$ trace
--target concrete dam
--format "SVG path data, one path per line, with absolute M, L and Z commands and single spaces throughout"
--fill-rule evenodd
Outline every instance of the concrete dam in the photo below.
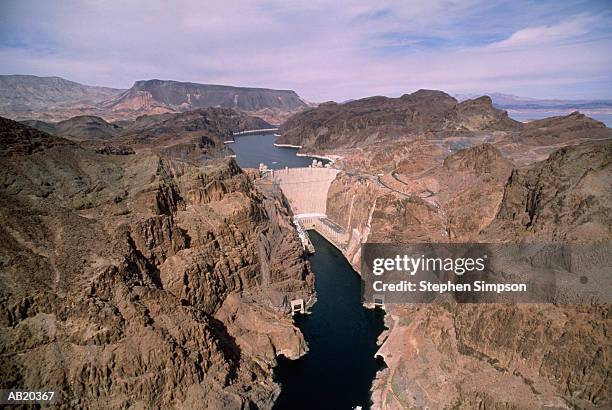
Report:
M 346 246 L 348 236 L 343 228 L 328 218 L 326 213 L 327 205 L 327 196 L 330 185 L 340 171 L 332 168 L 318 167 L 310 167 L 306 168 L 287 168 L 283 170 L 271 170 L 266 177 L 271 183 L 278 184 L 288 201 L 294 216 L 294 221 L 305 247 L 312 251 L 311 246 L 305 230 L 314 229 L 339 249 L 343 250 Z

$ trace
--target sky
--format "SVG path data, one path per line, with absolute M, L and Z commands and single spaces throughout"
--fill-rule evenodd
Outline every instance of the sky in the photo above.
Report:
M 375 95 L 397 96 L 423 88 L 443 90 L 452 94 L 498 92 L 538 98 L 591 99 L 612 99 L 612 1 L 436 0 L 373 1 L 319 0 L 228 0 L 122 1 L 108 0 L 54 1 L 0 0 L 0 74 L 26 74 L 61 77 L 86 84 L 128 88 L 137 80 L 157 78 L 215 84 L 291 89 L 310 102 L 341 101 Z

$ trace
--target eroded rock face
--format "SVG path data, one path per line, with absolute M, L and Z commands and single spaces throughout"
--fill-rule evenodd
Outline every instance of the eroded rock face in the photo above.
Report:
M 302 146 L 305 151 L 328 150 L 334 148 L 362 147 L 371 143 L 383 141 L 392 142 L 406 137 L 415 138 L 436 138 L 440 136 L 462 136 L 465 132 L 503 130 L 517 130 L 521 128 L 521 124 L 509 118 L 505 112 L 494 108 L 489 97 L 484 97 L 459 103 L 456 99 L 441 91 L 431 90 L 420 90 L 414 93 L 405 95 L 399 98 L 371 97 L 342 104 L 328 103 L 295 115 L 285 122 L 280 129 L 281 135 L 277 142 Z
M 610 330 L 609 307 L 583 306 L 570 306 L 563 308 L 551 305 L 462 305 L 443 304 L 418 307 L 396 306 L 386 317 L 391 330 L 379 352 L 384 358 L 389 368 L 379 374 L 373 389 L 374 408 L 388 409 L 425 407 L 434 408 L 539 408 L 548 407 L 605 408 L 609 406 L 611 394 L 608 381 L 610 342 L 607 336 Z
M 518 241 L 525 239 L 542 239 L 555 241 L 588 242 L 612 239 L 612 193 L 609 186 L 612 181 L 612 144 L 608 141 L 581 144 L 575 147 L 566 147 L 555 152 L 546 160 L 527 168 L 513 171 L 504 191 L 503 203 L 495 221 L 485 233 L 487 237 Z
M 124 408 L 129 407 L 270 407 L 279 390 L 270 375 L 278 353 L 295 358 L 307 350 L 302 336 L 286 315 L 287 300 L 312 296 L 312 277 L 286 210 L 278 197 L 262 195 L 231 159 L 199 166 L 150 153 L 131 155 L 102 155 L 7 120 L 2 120 L 2 160 L 0 164 L 0 267 L 0 338 L 2 387 L 45 386 L 61 390 L 64 407 Z
M 360 246 L 364 242 L 376 243 L 441 242 L 474 240 L 481 231 L 489 225 L 497 213 L 502 200 L 505 185 L 512 171 L 512 164 L 502 156 L 498 150 L 491 145 L 485 144 L 451 154 L 441 163 L 425 170 L 406 175 L 397 173 L 376 177 L 340 174 L 330 187 L 327 204 L 328 216 L 347 230 L 350 240 L 344 254 L 358 271 Z
M 612 400 L 608 377 L 612 345 L 608 336 L 612 323 L 608 304 L 568 305 L 466 305 L 442 300 L 439 304 L 412 307 L 399 305 L 391 306 L 387 318 L 390 331 L 380 351 L 389 367 L 378 375 L 373 394 L 376 408 L 393 409 L 400 407 L 461 408 L 538 408 L 545 407 L 608 408 Z M 455 241 L 502 242 L 517 243 L 527 241 L 573 243 L 610 243 L 610 218 L 611 142 L 598 142 L 563 148 L 553 153 L 547 160 L 528 167 L 511 170 L 491 147 L 464 151 L 447 158 L 443 166 L 456 172 L 468 171 L 477 175 L 490 174 L 508 178 L 494 190 L 484 186 L 484 195 L 490 192 L 490 199 L 498 198 L 497 212 L 491 218 L 476 201 L 465 201 L 463 212 L 483 225 L 465 236 L 455 236 Z M 452 206 L 449 215 L 461 208 L 449 200 L 445 206 Z M 466 208 L 474 205 L 479 212 L 466 213 Z M 407 232 L 403 239 L 409 241 L 414 238 Z
M 470 305 L 444 300 L 435 305 L 387 305 L 386 323 L 389 329 L 379 352 L 389 368 L 379 373 L 373 387 L 374 407 L 382 409 L 413 408 L 532 408 L 551 407 L 607 408 L 612 401 L 612 393 L 608 386 L 608 371 L 612 345 L 608 336 L 612 322 L 607 304 L 572 305 Z M 375 176 L 339 174 L 329 189 L 328 216 L 351 232 L 351 240 L 344 253 L 356 269 L 360 268 L 357 242 L 383 243 L 438 242 L 526 242 L 598 243 L 611 241 L 611 141 L 585 143 L 559 149 L 547 159 L 527 166 L 517 166 L 504 157 L 495 145 L 485 144 L 453 153 L 428 168 Z

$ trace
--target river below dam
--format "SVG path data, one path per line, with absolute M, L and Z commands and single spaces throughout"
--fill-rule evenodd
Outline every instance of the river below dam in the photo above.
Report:
M 281 357 L 275 371 L 275 378 L 281 385 L 281 393 L 275 405 L 274 409 L 352 409 L 359 405 L 365 409 L 370 408 L 370 389 L 376 372 L 384 366 L 384 362 L 374 357 L 377 350 L 377 338 L 384 329 L 384 312 L 379 309 L 373 310 L 363 308 L 361 301 L 361 282 L 359 276 L 336 248 L 313 230 L 308 233 L 317 252 L 310 257 L 311 267 L 315 275 L 315 284 L 317 299 L 309 314 L 296 316 L 295 322 L 304 335 L 309 347 L 308 354 L 297 360 L 289 360 Z
M 359 276 L 336 248 L 316 232 L 309 231 L 310 238 L 315 248 L 315 254 L 309 257 L 314 276 L 317 300 L 308 314 L 295 316 L 295 323 L 301 330 L 309 346 L 309 353 L 297 360 L 289 360 L 280 356 L 274 379 L 281 385 L 281 392 L 274 409 L 352 409 L 359 406 L 365 409 L 370 407 L 370 389 L 376 372 L 384 366 L 384 362 L 373 357 L 378 349 L 377 338 L 384 329 L 384 313 L 381 309 L 373 310 L 365 309 L 361 302 L 361 281 Z M 228 145 L 235 152 L 238 165 L 244 168 L 257 168 L 261 162 L 274 169 L 306 167 L 312 163 L 312 157 L 296 157 L 297 149 L 274 146 L 276 136 L 271 133 L 236 136 L 235 143 Z

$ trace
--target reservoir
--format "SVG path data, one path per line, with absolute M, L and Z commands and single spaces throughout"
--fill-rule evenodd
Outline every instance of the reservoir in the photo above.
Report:
M 315 284 L 317 299 L 309 314 L 297 316 L 295 322 L 304 335 L 309 347 L 309 353 L 297 360 L 288 360 L 281 357 L 275 371 L 275 378 L 281 385 L 281 393 L 275 405 L 274 409 L 352 409 L 359 405 L 365 409 L 370 408 L 370 389 L 376 372 L 384 366 L 382 360 L 373 358 L 378 348 L 376 343 L 378 335 L 384 330 L 383 311 L 366 309 L 361 305 L 361 280 L 339 251 L 313 230 L 308 233 L 317 252 L 310 257 L 311 267 L 315 275 Z
M 260 134 L 255 134 L 236 136 L 235 143 L 227 145 L 236 153 L 236 161 L 241 168 L 258 168 L 260 163 L 263 163 L 271 169 L 282 169 L 286 167 L 294 168 L 297 167 L 307 167 L 312 164 L 312 157 L 306 157 L 296 156 L 298 148 L 277 147 L 273 145 L 277 137 L 272 133 L 264 133 Z

